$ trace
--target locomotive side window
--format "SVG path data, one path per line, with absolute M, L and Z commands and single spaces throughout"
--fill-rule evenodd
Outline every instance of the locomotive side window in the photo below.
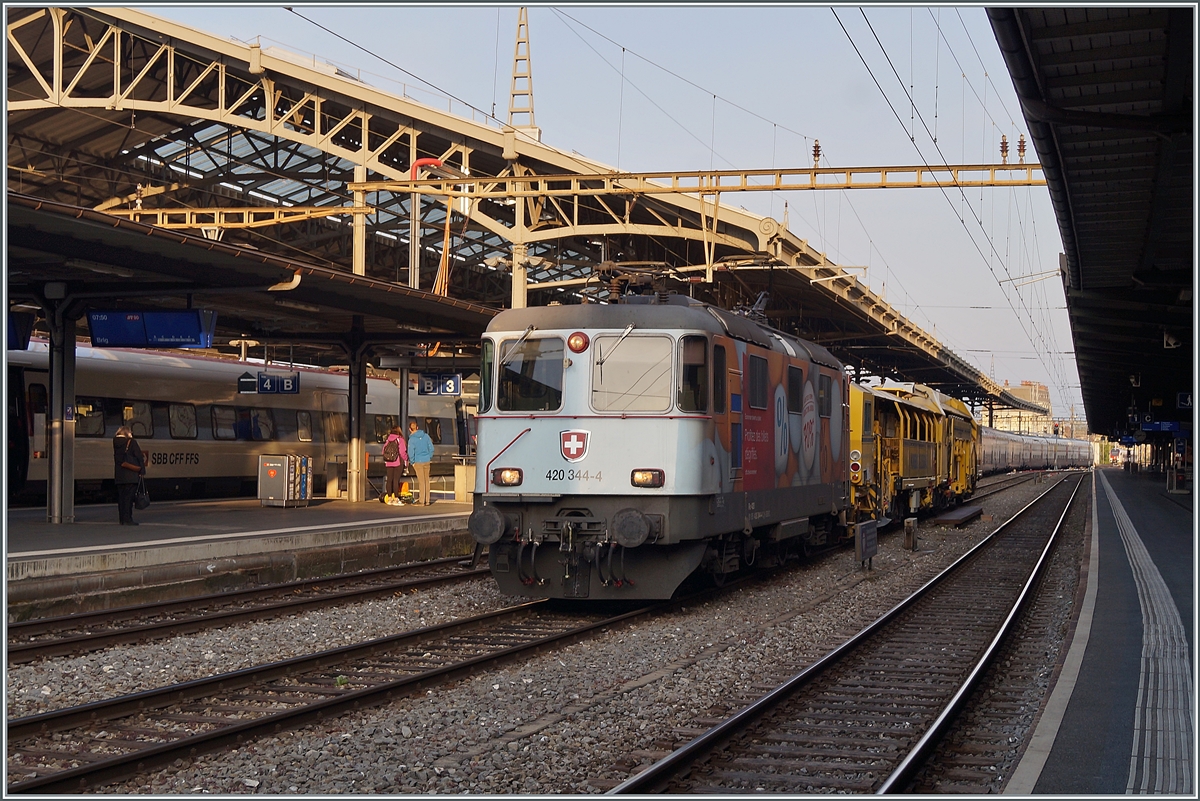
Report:
M 498 368 L 500 375 L 496 407 L 501 411 L 514 411 L 525 412 L 558 410 L 562 405 L 563 363 L 563 340 L 559 338 L 549 338 L 504 340 L 498 349 L 502 356 L 502 361 Z
M 750 355 L 749 360 L 749 390 L 748 403 L 751 408 L 760 409 L 768 409 L 768 364 L 766 358 Z
M 792 414 L 802 414 L 803 392 L 803 369 L 793 366 L 788 366 L 787 371 L 787 404 L 788 412 Z
M 297 411 L 297 439 L 302 442 L 311 442 L 313 438 L 311 413 L 307 411 Z
M 680 339 L 680 383 L 677 403 L 680 411 L 707 412 L 708 408 L 707 395 L 708 384 L 707 355 L 707 339 L 701 336 L 685 336 Z
M 170 436 L 175 439 L 197 439 L 197 420 L 195 407 L 191 404 L 170 404 L 168 411 Z
M 832 380 L 830 376 L 826 375 L 819 375 L 819 413 L 821 417 L 830 417 L 832 405 Z
M 595 338 L 591 396 L 593 408 L 599 411 L 643 412 L 665 412 L 671 407 L 673 343 L 669 337 L 658 336 L 599 335 Z
M 485 339 L 482 341 L 481 358 L 481 367 L 477 406 L 478 414 L 483 414 L 490 410 L 491 406 L 494 365 L 494 345 L 491 340 Z
M 103 400 L 98 398 L 76 398 L 76 420 L 75 437 L 103 437 L 105 433 L 105 426 Z
M 213 405 L 211 409 L 213 438 L 219 440 L 233 440 L 237 438 L 236 428 L 237 420 L 237 412 L 233 407 Z
M 726 372 L 726 351 L 724 346 L 716 345 L 713 350 L 714 394 L 714 411 L 718 414 L 724 414 L 726 410 L 727 377 Z
M 146 402 L 124 401 L 122 411 L 123 424 L 130 427 L 132 433 L 135 438 L 152 438 L 154 430 L 151 414 L 150 404 Z

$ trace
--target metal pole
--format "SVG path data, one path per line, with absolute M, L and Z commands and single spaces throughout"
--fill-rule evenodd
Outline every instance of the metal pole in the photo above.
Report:
M 53 524 L 74 523 L 74 424 L 75 330 L 75 320 L 63 320 L 61 312 L 65 302 L 60 302 L 46 315 L 50 332 L 49 421 L 49 478 L 47 486 L 47 521 Z
M 511 309 L 526 308 L 527 304 L 527 245 L 514 243 L 512 247 L 511 270 L 512 268 Z M 517 201 L 519 206 L 521 201 Z
M 353 237 L 352 270 L 355 275 L 365 275 L 365 247 L 366 243 L 365 236 L 365 230 L 366 218 L 364 214 L 356 213 L 353 217 Z M 366 166 L 356 165 L 354 169 L 354 179 L 356 183 L 366 182 Z M 355 208 L 361 208 L 365 206 L 365 192 L 356 190 L 353 194 L 353 200 Z

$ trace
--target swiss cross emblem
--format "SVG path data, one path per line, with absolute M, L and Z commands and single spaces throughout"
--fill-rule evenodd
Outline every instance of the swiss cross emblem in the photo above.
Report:
M 580 430 L 570 430 L 560 432 L 560 448 L 562 456 L 569 462 L 577 462 L 583 459 L 587 453 L 589 437 L 589 432 Z

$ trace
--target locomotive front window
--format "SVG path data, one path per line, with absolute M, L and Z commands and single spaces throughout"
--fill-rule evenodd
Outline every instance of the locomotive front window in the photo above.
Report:
M 595 336 L 591 395 L 593 408 L 599 411 L 642 412 L 663 412 L 671 408 L 673 340 L 665 336 L 628 336 L 617 346 L 623 335 L 613 334 Z
M 706 337 L 696 336 L 688 336 L 680 338 L 680 383 L 677 403 L 680 411 L 697 412 L 707 412 L 708 408 L 707 391 L 708 387 L 707 342 Z
M 479 414 L 483 414 L 491 409 L 492 387 L 494 368 L 494 342 L 485 338 L 482 342 L 481 355 L 481 367 L 477 408 Z
M 503 359 L 498 366 L 499 382 L 497 397 L 497 410 L 521 412 L 554 411 L 561 407 L 564 363 L 564 344 L 561 338 L 550 337 L 534 339 L 513 339 L 502 341 L 498 349 Z

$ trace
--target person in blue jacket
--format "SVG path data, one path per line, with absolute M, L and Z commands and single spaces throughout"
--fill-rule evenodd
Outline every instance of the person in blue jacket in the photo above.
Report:
M 420 504 L 428 506 L 432 501 L 430 494 L 430 466 L 434 453 L 433 442 L 427 433 L 419 428 L 418 422 L 414 419 L 410 419 L 409 425 L 410 433 L 408 440 L 408 458 L 415 471 L 419 492 Z

